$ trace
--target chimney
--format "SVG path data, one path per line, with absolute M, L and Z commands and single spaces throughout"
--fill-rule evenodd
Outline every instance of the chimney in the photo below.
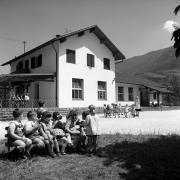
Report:
M 56 38 L 60 38 L 62 36 L 58 34 L 57 33 Z

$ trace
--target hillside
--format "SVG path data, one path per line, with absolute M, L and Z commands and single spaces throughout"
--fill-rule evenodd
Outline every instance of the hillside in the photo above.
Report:
M 141 56 L 136 56 L 123 61 L 122 63 L 117 63 L 116 66 L 116 72 L 119 73 L 129 73 L 134 75 L 140 78 L 140 77 L 149 79 L 157 83 L 160 83 L 164 85 L 166 84 L 169 77 L 173 75 L 176 75 L 180 80 L 180 57 L 176 58 L 174 54 L 174 49 L 171 47 L 167 48 L 161 50 L 153 51 Z

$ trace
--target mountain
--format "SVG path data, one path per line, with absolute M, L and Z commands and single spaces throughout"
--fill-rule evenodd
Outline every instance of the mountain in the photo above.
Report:
M 144 55 L 138 56 L 133 57 L 125 60 L 122 62 L 116 63 L 116 73 L 120 74 L 123 73 L 127 73 L 135 76 L 139 78 L 145 78 L 154 81 L 155 83 L 159 83 L 166 86 L 170 77 L 175 76 L 180 80 L 180 57 L 176 58 L 175 55 L 173 47 L 169 47 L 169 48 L 162 49 L 155 51 L 150 52 Z

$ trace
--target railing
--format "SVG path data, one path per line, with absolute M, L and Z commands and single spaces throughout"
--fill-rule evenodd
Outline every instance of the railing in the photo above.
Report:
M 14 100 L 0 99 L 0 107 L 3 108 L 37 108 L 38 106 L 38 104 L 39 100 L 37 99 L 25 100 Z M 56 106 L 56 102 L 55 100 L 47 99 L 40 99 L 45 102 L 46 107 L 54 107 Z

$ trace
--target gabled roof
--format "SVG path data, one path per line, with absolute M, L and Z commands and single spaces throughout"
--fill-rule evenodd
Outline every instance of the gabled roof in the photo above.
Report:
M 154 90 L 156 90 L 160 92 L 167 93 L 173 93 L 167 89 L 163 86 L 157 83 L 145 78 L 135 76 L 134 74 L 126 73 L 116 73 L 116 77 L 115 79 L 116 83 L 121 83 L 130 84 L 139 85 L 150 88 Z
M 77 35 L 81 36 L 84 32 L 88 30 L 93 33 L 99 38 L 101 44 L 102 42 L 112 53 L 115 58 L 115 60 L 121 60 L 125 59 L 125 57 L 121 51 L 120 53 L 120 51 L 110 40 L 102 31 L 97 25 L 95 25 L 82 29 L 69 33 L 65 34 L 61 36 L 59 36 L 48 41 L 40 45 L 25 53 L 11 60 L 6 62 L 1 65 L 2 66 L 9 64 L 10 64 L 15 61 L 25 56 L 34 52 L 35 51 L 48 45 L 51 44 L 56 41 L 60 41 L 60 43 L 64 43 L 62 42 L 67 38 L 72 36 Z

